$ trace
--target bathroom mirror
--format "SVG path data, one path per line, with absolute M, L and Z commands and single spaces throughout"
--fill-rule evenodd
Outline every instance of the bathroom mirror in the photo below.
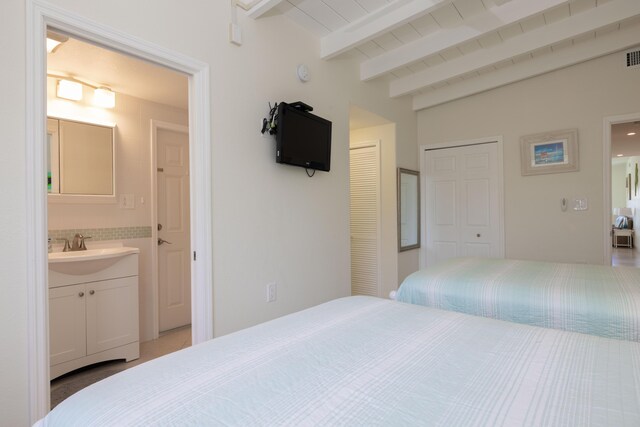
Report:
M 402 168 L 398 168 L 397 173 L 397 207 L 398 229 L 398 248 L 399 252 L 420 247 L 420 195 L 419 172 Z
M 114 131 L 112 127 L 53 118 L 48 118 L 47 125 L 48 155 L 48 173 L 47 177 L 48 193 L 52 196 L 60 195 L 87 196 L 114 196 Z

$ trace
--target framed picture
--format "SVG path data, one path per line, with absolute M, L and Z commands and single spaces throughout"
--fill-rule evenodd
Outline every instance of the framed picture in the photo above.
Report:
M 521 173 L 523 176 L 532 175 L 579 171 L 579 159 L 577 133 L 577 129 L 567 129 L 558 131 L 548 132 L 520 137 L 521 151 Z

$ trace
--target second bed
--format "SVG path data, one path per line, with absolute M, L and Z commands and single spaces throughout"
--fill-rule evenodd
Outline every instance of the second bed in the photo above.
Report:
M 439 265 L 416 272 L 406 278 L 394 297 L 399 301 L 525 324 L 640 342 L 640 269 L 635 268 L 498 259 L 460 258 L 446 261 Z

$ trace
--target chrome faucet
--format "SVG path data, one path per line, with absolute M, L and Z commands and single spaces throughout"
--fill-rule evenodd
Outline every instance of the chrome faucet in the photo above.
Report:
M 87 250 L 85 243 L 85 239 L 88 239 L 92 237 L 90 236 L 84 236 L 80 233 L 76 233 L 73 239 L 71 246 L 68 250 L 69 251 L 76 251 Z M 65 246 L 66 249 L 68 246 L 68 240 L 66 239 Z

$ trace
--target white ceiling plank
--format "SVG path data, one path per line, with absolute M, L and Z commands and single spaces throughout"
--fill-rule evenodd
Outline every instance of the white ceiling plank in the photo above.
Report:
M 455 0 L 454 3 L 455 7 L 461 15 L 463 19 L 467 19 L 477 14 L 484 12 L 486 8 L 481 0 Z
M 640 26 L 632 26 L 606 35 L 587 43 L 581 43 L 553 53 L 489 73 L 483 74 L 475 79 L 466 80 L 458 84 L 445 86 L 441 89 L 424 94 L 413 96 L 413 109 L 416 111 L 434 106 L 489 90 L 576 64 L 618 51 L 627 49 L 637 44 L 637 36 Z
M 361 63 L 361 80 L 369 80 L 438 52 L 497 30 L 510 24 L 540 13 L 552 7 L 562 4 L 565 0 L 539 0 L 534 2 L 529 0 L 513 0 L 500 7 L 494 7 L 470 19 L 465 21 L 465 25 L 447 29 L 443 29 L 410 43 L 405 44 L 399 48 Z
M 321 39 L 321 57 L 326 60 L 331 58 L 385 33 L 402 26 L 410 21 L 438 8 L 445 4 L 449 4 L 453 0 L 414 0 L 407 3 L 392 3 L 326 36 Z
M 335 0 L 323 0 L 325 4 L 332 8 L 337 13 L 350 23 L 356 20 L 361 18 L 367 14 L 367 11 L 355 1 Z
M 425 36 L 436 31 L 440 29 L 440 27 L 430 14 L 427 14 L 423 16 L 410 22 L 410 24 L 421 36 Z
M 247 11 L 247 15 L 254 19 L 258 18 L 265 14 L 283 2 L 283 0 L 263 0 Z
M 489 48 L 494 46 L 502 42 L 503 41 L 498 32 L 493 32 L 485 35 L 479 38 L 478 41 L 482 47 L 483 48 Z
M 520 36 L 512 38 L 492 48 L 478 51 L 444 63 L 436 67 L 431 67 L 427 72 L 423 72 L 392 81 L 390 85 L 390 96 L 395 97 L 404 95 L 414 92 L 424 86 L 430 86 L 442 81 L 452 78 L 525 53 L 543 49 L 548 46 L 612 24 L 631 16 L 640 15 L 640 0 L 618 0 L 573 16 L 562 21 L 525 33 Z
M 569 4 L 565 4 L 544 12 L 544 19 L 547 24 L 549 24 L 568 18 L 571 14 Z
M 297 7 L 290 7 L 284 14 L 289 18 L 303 27 L 307 29 L 320 36 L 323 36 L 330 33 L 329 29 L 309 15 L 307 14 Z
M 337 30 L 343 27 L 347 24 L 347 21 L 330 7 L 322 1 L 304 0 L 299 2 L 296 6 L 305 13 L 320 23 L 331 31 Z
M 405 26 L 400 27 L 391 33 L 398 38 L 402 43 L 408 43 L 420 38 L 420 35 L 414 27 L 408 24 L 403 25 Z
M 499 29 L 498 33 L 503 40 L 506 40 L 513 37 L 521 35 L 523 32 L 522 28 L 518 22 L 511 24 Z
M 527 19 L 519 23 L 524 32 L 532 31 L 545 26 L 546 24 L 543 14 L 538 14 Z
M 387 5 L 388 1 L 386 0 L 357 0 L 357 1 L 363 8 L 369 12 L 372 12 L 377 10 Z
M 399 39 L 391 33 L 386 33 L 372 40 L 373 41 L 386 51 L 388 51 L 398 47 L 402 45 Z
M 459 26 L 462 22 L 463 18 L 456 8 L 451 4 L 438 8 L 430 13 L 437 23 L 443 28 L 451 28 Z
M 569 4 L 570 11 L 572 15 L 578 13 L 583 12 L 591 8 L 596 7 L 596 0 L 572 0 Z

